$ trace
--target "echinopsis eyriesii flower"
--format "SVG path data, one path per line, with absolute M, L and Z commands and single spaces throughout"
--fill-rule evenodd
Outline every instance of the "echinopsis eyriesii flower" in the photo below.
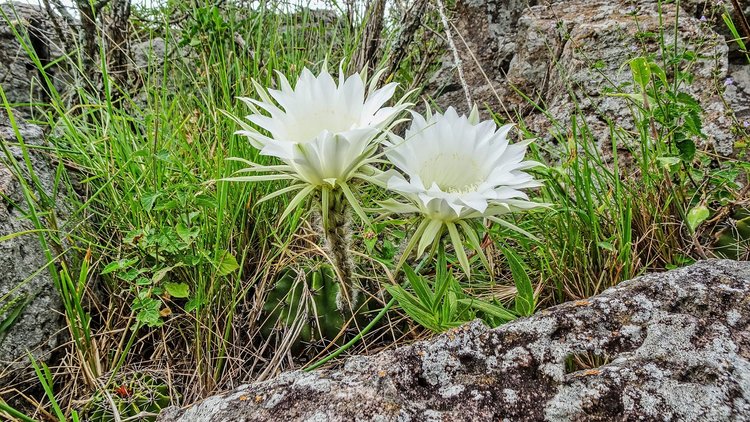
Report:
M 398 170 L 387 175 L 387 187 L 403 196 L 407 201 L 386 200 L 381 203 L 387 210 L 399 213 L 419 213 L 423 218 L 406 252 L 410 252 L 418 242 L 417 254 L 421 255 L 427 247 L 438 241 L 443 231 L 447 230 L 464 270 L 469 274 L 469 266 L 459 233 L 460 230 L 477 252 L 482 253 L 476 233 L 470 226 L 469 220 L 486 218 L 503 225 L 514 227 L 499 216 L 517 210 L 533 208 L 541 204 L 530 201 L 523 189 L 541 186 L 526 170 L 540 164 L 524 159 L 529 141 L 511 144 L 507 137 L 513 125 L 505 125 L 499 128 L 491 121 L 479 121 L 476 108 L 469 117 L 461 116 L 451 107 L 443 114 L 436 113 L 425 117 L 413 112 L 413 122 L 403 138 L 393 135 L 386 145 L 385 155 Z

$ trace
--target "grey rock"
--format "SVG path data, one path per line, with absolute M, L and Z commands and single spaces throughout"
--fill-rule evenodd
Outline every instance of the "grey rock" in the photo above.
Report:
M 428 340 L 368 357 L 355 357 L 339 369 L 286 373 L 269 381 L 246 385 L 182 409 L 173 407 L 163 411 L 158 420 L 164 422 L 214 421 L 317 420 L 340 421 L 499 421 L 545 420 L 552 421 L 598 420 L 750 421 L 750 262 L 711 260 L 670 272 L 650 274 L 622 283 L 591 299 L 560 305 L 492 330 L 477 321 Z M 573 362 L 590 360 L 588 367 Z
M 628 99 L 607 96 L 607 89 L 620 88 L 632 93 L 630 70 L 626 61 L 645 51 L 659 55 L 659 38 L 643 36 L 650 33 L 658 34 L 663 22 L 674 22 L 679 13 L 679 24 L 676 41 L 673 31 L 666 31 L 664 43 L 695 50 L 697 58 L 688 71 L 695 76 L 693 82 L 682 89 L 702 103 L 705 143 L 723 155 L 732 155 L 734 144 L 732 109 L 722 101 L 723 82 L 728 76 L 729 48 L 724 37 L 715 31 L 709 22 L 704 22 L 674 5 L 654 0 L 560 0 L 545 2 L 526 1 L 460 0 L 456 7 L 456 28 L 468 42 L 459 44 L 459 50 L 472 100 L 478 105 L 515 120 L 520 116 L 529 130 L 548 142 L 554 138 L 567 139 L 569 122 L 574 114 L 582 115 L 606 160 L 612 151 L 610 122 L 625 131 L 634 129 L 632 104 Z M 432 85 L 438 104 L 445 107 L 452 105 L 467 111 L 459 80 L 449 71 L 455 67 L 447 54 L 444 67 L 435 75 Z M 687 5 L 694 13 L 698 13 L 694 2 Z M 538 104 L 545 112 L 537 110 L 531 102 Z M 558 121 L 564 127 L 556 127 L 551 121 Z
M 30 233 L 0 241 L 0 326 L 11 323 L 0 332 L 0 384 L 19 385 L 11 381 L 13 377 L 24 376 L 22 369 L 30 367 L 27 352 L 32 354 L 36 360 L 49 361 L 52 351 L 60 344 L 65 327 L 61 300 L 54 286 L 37 233 Z M 19 180 L 6 156 L 0 151 L 0 237 L 11 235 L 34 229 L 26 214 L 28 209 Z M 55 170 L 39 146 L 44 146 L 44 135 L 40 127 L 19 121 L 18 126 L 21 136 L 31 152 L 30 157 L 31 164 L 44 192 L 49 196 L 53 195 Z M 33 186 L 26 169 L 21 151 L 17 146 L 17 138 L 6 116 L 0 112 L 0 141 L 8 145 L 15 159 L 21 167 L 23 179 Z
M 44 78 L 26 49 L 32 50 L 43 66 L 47 66 L 46 75 L 58 90 L 62 90 L 66 83 L 58 65 L 48 65 L 61 57 L 64 49 L 48 14 L 40 7 L 22 3 L 2 3 L 0 7 L 1 12 L 0 17 L 0 82 L 9 102 L 19 114 L 29 115 L 31 111 L 30 103 L 45 103 L 49 101 L 49 95 Z M 18 41 L 20 36 L 24 43 Z M 7 21 L 2 15 L 8 16 Z
M 157 69 L 161 68 L 167 58 L 167 47 L 164 39 L 158 38 L 159 37 L 135 43 L 130 47 L 133 58 L 135 69 L 140 70 L 146 69 L 150 67 Z

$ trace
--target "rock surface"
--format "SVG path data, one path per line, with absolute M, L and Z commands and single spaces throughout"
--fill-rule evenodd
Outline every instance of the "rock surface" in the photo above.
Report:
M 554 421 L 601 420 L 750 421 L 750 262 L 712 260 L 665 273 L 648 275 L 624 282 L 595 297 L 550 308 L 534 316 L 490 330 L 477 321 L 432 339 L 372 356 L 350 358 L 341 369 L 285 373 L 274 380 L 240 387 L 226 394 L 215 396 L 185 409 L 169 408 L 160 415 L 159 421 L 255 421 L 278 420 L 320 421 L 507 421 L 542 420 Z
M 551 1 L 521 0 L 458 0 L 455 14 L 457 31 L 461 36 L 457 44 L 471 97 L 476 104 L 517 121 L 522 118 L 528 129 L 546 141 L 567 139 L 571 118 L 575 113 L 583 117 L 606 159 L 612 148 L 610 121 L 624 131 L 633 131 L 633 104 L 630 100 L 606 95 L 613 91 L 633 92 L 631 75 L 627 60 L 645 54 L 653 54 L 660 63 L 662 59 L 660 27 L 672 27 L 679 16 L 676 39 L 673 31 L 665 31 L 663 43 L 668 46 L 676 43 L 681 51 L 691 50 L 697 58 L 680 69 L 695 76 L 691 84 L 683 84 L 680 90 L 695 97 L 704 111 L 702 117 L 707 143 L 723 155 L 732 155 L 736 137 L 732 132 L 737 123 L 732 117 L 732 106 L 741 106 L 745 97 L 735 100 L 734 92 L 729 92 L 729 108 L 722 99 L 729 74 L 729 48 L 724 37 L 715 31 L 713 25 L 723 10 L 711 2 L 689 1 L 679 8 L 673 3 L 654 0 L 555 0 Z M 454 63 L 448 53 L 441 69 L 434 77 L 432 90 L 438 104 L 459 106 L 464 112 L 468 109 Z M 711 19 L 700 20 L 700 13 L 708 15 Z M 743 72 L 744 66 L 730 69 Z M 735 78 L 741 84 L 745 78 Z
M 20 374 L 19 369 L 29 367 L 27 351 L 31 352 L 36 359 L 48 360 L 51 352 L 60 344 L 60 334 L 65 328 L 61 301 L 53 285 L 49 270 L 45 266 L 47 262 L 36 233 L 30 233 L 0 241 L 0 329 L 0 350 L 0 386 L 10 378 Z M 24 198 L 22 188 L 5 155 L 0 150 L 0 237 L 35 229 L 26 216 L 27 207 Z M 55 177 L 55 169 L 40 150 L 30 153 L 31 164 L 44 191 L 51 196 Z M 28 179 L 22 155 L 15 134 L 4 113 L 0 111 L 0 141 L 8 146 Z M 19 122 L 19 131 L 25 142 L 33 152 L 34 146 L 44 145 L 43 133 L 40 127 Z
M 2 3 L 0 7 L 0 73 L 0 84 L 5 92 L 9 103 L 21 114 L 30 114 L 29 102 L 47 102 L 49 98 L 44 80 L 36 65 L 25 49 L 32 49 L 42 65 L 47 66 L 62 56 L 62 46 L 49 17 L 41 7 L 20 3 Z M 46 74 L 59 90 L 63 85 L 56 64 L 47 68 Z M 23 37 L 26 48 L 18 39 L 17 34 Z M 7 20 L 2 16 L 8 16 Z

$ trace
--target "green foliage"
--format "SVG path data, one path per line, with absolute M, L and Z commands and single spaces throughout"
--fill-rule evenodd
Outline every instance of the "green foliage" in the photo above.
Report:
M 35 296 L 28 294 L 19 294 L 11 300 L 4 300 L 0 307 L 0 333 L 0 342 L 2 342 L 6 334 L 24 310 L 33 300 Z
M 54 377 L 48 366 L 43 362 L 37 362 L 31 354 L 29 354 L 29 358 L 42 388 L 53 409 L 54 415 L 61 422 L 66 422 L 69 420 L 63 412 L 54 392 Z M 74 410 L 71 415 L 73 422 L 78 421 L 78 413 Z
M 709 210 L 706 206 L 701 204 L 690 209 L 687 215 L 687 223 L 689 228 L 691 232 L 695 232 L 696 228 L 704 221 L 708 218 L 710 214 Z
M 292 335 L 292 350 L 300 353 L 309 345 L 325 344 L 342 341 L 349 322 L 347 315 L 342 314 L 337 307 L 340 285 L 333 268 L 322 264 L 301 274 L 291 268 L 284 269 L 279 275 L 275 284 L 266 297 L 263 307 L 264 314 L 261 332 L 268 339 L 275 334 Z M 363 322 L 363 314 L 369 309 L 366 301 L 355 313 L 356 321 Z
M 222 9 L 216 5 L 207 5 L 198 7 L 190 11 L 189 10 L 190 18 L 189 22 L 181 32 L 181 38 L 179 42 L 179 46 L 204 47 L 209 48 L 212 46 L 220 45 L 233 42 L 234 36 L 234 28 L 246 26 L 247 21 L 242 19 L 227 19 Z
M 87 406 L 84 412 L 87 421 L 94 422 L 112 422 L 116 420 L 114 415 L 115 407 L 120 420 L 126 418 L 135 418 L 142 421 L 155 421 L 159 412 L 171 404 L 171 391 L 166 383 L 147 373 L 135 373 L 125 376 L 118 376 L 112 391 L 108 391 L 109 399 L 100 394 Z
M 692 74 L 681 72 L 676 72 L 674 81 L 668 80 L 667 73 L 657 62 L 647 57 L 640 56 L 629 61 L 634 83 L 638 88 L 639 93 L 634 95 L 622 94 L 612 94 L 618 96 L 626 96 L 636 101 L 642 112 L 642 119 L 652 125 L 651 130 L 656 130 L 656 124 L 662 131 L 659 139 L 667 148 L 659 159 L 670 161 L 674 159 L 689 163 L 694 159 L 696 151 L 696 139 L 704 139 L 701 117 L 702 110 L 699 101 L 680 88 L 682 83 L 692 83 Z M 674 63 L 690 63 L 696 61 L 696 54 L 686 50 L 678 57 L 672 57 Z
M 399 246 L 404 240 L 407 234 L 407 229 L 408 221 L 399 219 L 390 219 L 383 221 L 374 221 L 371 226 L 364 231 L 360 237 L 367 255 L 392 268 L 395 264 L 394 260 L 397 256 L 399 252 Z
M 536 306 L 536 300 L 533 286 L 527 272 L 526 268 L 518 255 L 509 248 L 503 248 L 502 251 L 507 261 L 511 271 L 516 289 L 515 306 L 515 312 L 521 316 L 529 316 L 534 313 Z
M 715 240 L 713 246 L 719 255 L 726 258 L 737 260 L 750 260 L 750 208 L 744 208 L 740 207 L 733 213 L 723 227 L 718 230 L 714 236 Z
M 419 275 L 407 265 L 403 266 L 407 281 L 414 293 L 399 285 L 391 285 L 386 287 L 389 293 L 397 300 L 399 305 L 409 317 L 419 324 L 435 332 L 441 332 L 461 325 L 478 317 L 482 318 L 488 325 L 493 327 L 517 318 L 514 314 L 506 309 L 496 301 L 489 302 L 465 293 L 461 285 L 448 269 L 445 254 L 439 246 L 435 280 L 431 288 L 427 279 L 423 276 Z
M 254 92 L 250 79 L 272 87 L 274 70 L 294 78 L 304 66 L 347 61 L 360 41 L 351 26 L 319 19 L 306 12 L 290 13 L 269 1 L 256 8 L 175 4 L 154 15 L 147 38 L 162 37 L 171 52 L 177 43 L 190 53 L 188 58 L 175 54 L 143 75 L 142 98 L 128 98 L 127 89 L 106 83 L 104 90 L 80 90 L 81 104 L 69 109 L 30 47 L 26 50 L 47 82 L 53 103 L 32 117 L 48 125 L 52 147 L 60 163 L 59 180 L 72 205 L 68 225 L 54 222 L 54 203 L 35 178 L 19 178 L 33 230 L 23 233 L 37 235 L 65 304 L 74 355 L 87 370 L 67 375 L 63 367 L 53 378 L 50 369 L 35 363 L 47 413 L 61 420 L 78 420 L 63 392 L 82 385 L 80 373 L 111 374 L 111 381 L 94 394 L 90 420 L 112 420 L 113 410 L 104 393 L 112 397 L 121 416 L 159 411 L 175 393 L 154 377 L 137 374 L 132 380 L 116 372 L 127 364 L 145 364 L 162 345 L 187 353 L 192 359 L 170 362 L 174 377 L 191 381 L 185 389 L 194 397 L 227 384 L 227 377 L 262 367 L 273 346 L 259 359 L 257 344 L 275 336 L 293 336 L 293 355 L 300 358 L 309 345 L 340 344 L 349 333 L 346 317 L 336 311 L 337 284 L 331 268 L 324 265 L 301 274 L 285 268 L 272 288 L 259 293 L 260 278 L 279 266 L 279 257 L 302 241 L 301 212 L 295 208 L 280 225 L 277 218 L 293 201 L 289 190 L 262 203 L 258 200 L 285 188 L 281 183 L 232 184 L 220 181 L 241 167 L 227 157 L 243 157 L 263 165 L 278 164 L 250 148 L 244 138 L 230 135 L 237 127 L 224 116 L 245 114 L 246 110 L 235 98 Z M 681 266 L 701 257 L 696 243 L 709 242 L 706 254 L 748 259 L 750 215 L 738 197 L 749 167 L 743 160 L 719 159 L 703 147 L 702 109 L 685 85 L 692 84 L 691 66 L 703 58 L 697 52 L 663 45 L 657 53 L 645 52 L 625 64 L 633 80 L 628 86 L 610 86 L 610 94 L 630 101 L 635 126 L 625 129 L 610 121 L 611 151 L 602 151 L 580 110 L 571 110 L 572 120 L 554 123 L 561 152 L 536 144 L 537 159 L 552 164 L 534 173 L 546 183 L 538 193 L 551 208 L 494 222 L 490 227 L 433 227 L 411 247 L 432 253 L 447 235 L 454 247 L 439 255 L 434 278 L 406 268 L 407 281 L 383 276 L 382 265 L 392 269 L 412 228 L 407 221 L 377 219 L 357 237 L 362 261 L 373 262 L 374 271 L 357 262 L 373 284 L 384 283 L 393 297 L 361 332 L 330 356 L 361 351 L 352 345 L 359 341 L 378 348 L 383 342 L 377 321 L 389 321 L 387 329 L 401 335 L 397 321 L 405 315 L 431 331 L 442 331 L 477 317 L 492 327 L 557 302 L 587 297 L 646 270 Z M 440 41 L 426 26 L 391 80 L 416 88 L 429 68 L 439 67 Z M 16 160 L 4 144 L 1 149 L 15 175 L 20 175 L 32 156 L 20 133 L 16 133 L 23 160 Z M 28 299 L 21 298 L 0 308 L 0 336 L 20 313 Z M 261 335 L 247 340 L 235 336 L 246 329 L 248 319 L 262 321 Z M 447 269 L 461 266 L 475 271 L 472 283 L 457 280 Z M 664 40 L 664 33 L 639 32 L 640 40 Z M 494 270 L 509 269 L 513 281 L 498 281 Z M 725 20 L 744 53 L 745 47 L 727 14 Z M 112 93 L 123 91 L 123 107 L 111 103 Z M 363 200 L 383 199 L 381 193 L 365 191 Z M 730 218 L 714 227 L 713 219 L 729 211 Z M 587 66 L 594 71 L 605 68 L 607 62 L 596 61 Z M 349 326 L 362 327 L 364 308 Z M 0 411 L 20 417 L 0 400 Z M 89 248 L 93 259 L 66 259 L 70 256 L 84 256 Z M 173 17 L 185 12 L 188 18 L 174 25 Z M 502 287 L 513 291 L 512 295 L 496 294 Z M 403 313 L 390 308 L 397 300 Z M 161 327 L 155 330 L 125 328 Z

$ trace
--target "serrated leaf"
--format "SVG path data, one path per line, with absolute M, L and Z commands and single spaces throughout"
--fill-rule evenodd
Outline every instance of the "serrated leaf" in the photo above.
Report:
M 181 222 L 177 224 L 175 229 L 178 236 L 187 244 L 191 244 L 193 239 L 197 237 L 200 233 L 199 229 L 195 228 L 190 228 Z
M 136 285 L 139 286 L 147 286 L 151 284 L 151 280 L 145 277 L 138 277 L 135 282 Z
M 134 268 L 130 268 L 126 270 L 128 271 L 118 273 L 118 278 L 129 282 L 134 280 L 144 271 Z
M 133 304 L 133 308 L 138 311 L 136 315 L 136 321 L 142 325 L 146 325 L 149 327 L 156 327 L 162 325 L 163 321 L 161 320 L 160 311 L 162 305 L 162 301 L 148 297 L 136 299 Z
M 695 155 L 696 151 L 696 147 L 694 142 L 690 139 L 683 139 L 676 142 L 676 146 L 680 153 L 680 157 L 683 161 L 688 162 L 692 161 Z

